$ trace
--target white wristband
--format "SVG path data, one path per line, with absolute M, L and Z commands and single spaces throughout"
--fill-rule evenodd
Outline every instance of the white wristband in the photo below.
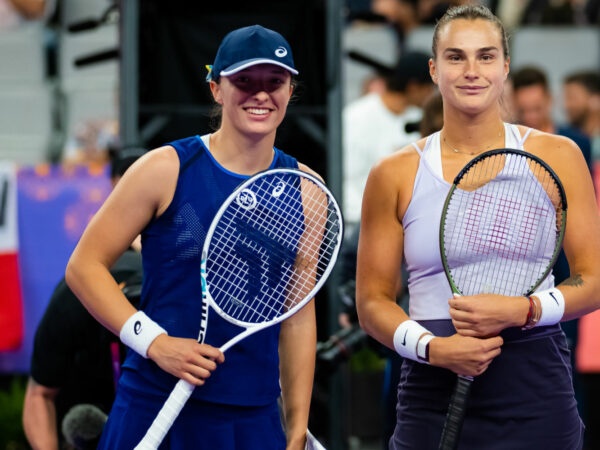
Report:
M 535 327 L 553 325 L 560 322 L 564 316 L 565 302 L 564 297 L 560 290 L 556 288 L 552 288 L 546 290 L 535 292 L 531 294 L 539 299 L 541 307 L 541 315 L 540 319 Z
M 164 329 L 151 319 L 142 311 L 138 311 L 130 317 L 123 326 L 120 332 L 120 338 L 123 344 L 124 344 L 145 358 L 148 358 L 147 351 L 154 339 L 161 334 L 168 334 Z
M 421 358 L 418 357 L 417 350 L 417 345 L 420 339 L 424 335 L 431 335 L 431 332 L 413 320 L 406 320 L 399 325 L 394 334 L 393 341 L 394 347 L 397 353 L 402 357 L 411 359 L 418 362 L 424 362 Z

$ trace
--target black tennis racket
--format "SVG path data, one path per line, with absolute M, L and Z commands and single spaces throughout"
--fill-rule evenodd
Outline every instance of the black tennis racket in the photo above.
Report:
M 554 172 L 544 161 L 529 153 L 519 150 L 503 148 L 484 152 L 469 162 L 455 178 L 444 204 L 440 226 L 440 248 L 444 269 L 453 292 L 458 295 L 470 295 L 489 293 L 511 296 L 530 296 L 549 274 L 561 249 L 566 223 L 567 202 L 562 184 Z M 459 376 L 450 403 L 439 446 L 439 450 L 453 450 L 457 448 L 465 415 L 467 402 L 473 377 Z
M 297 312 L 311 300 L 327 279 L 336 261 L 343 235 L 342 215 L 334 196 L 320 180 L 305 172 L 294 169 L 271 169 L 257 174 L 245 181 L 225 200 L 212 221 L 203 246 L 200 272 L 202 289 L 202 311 L 198 341 L 203 342 L 207 331 L 209 306 L 226 320 L 241 327 L 241 332 L 219 348 L 223 352 L 250 335 L 280 322 Z M 157 449 L 196 386 L 180 379 L 144 437 L 135 449 Z

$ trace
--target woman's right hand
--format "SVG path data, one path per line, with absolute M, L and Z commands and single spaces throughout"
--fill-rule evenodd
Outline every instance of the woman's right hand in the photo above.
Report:
M 165 371 L 196 386 L 203 385 L 212 372 L 217 368 L 217 364 L 223 363 L 225 359 L 223 354 L 218 348 L 205 344 L 200 344 L 195 339 L 171 337 L 165 334 L 160 334 L 152 343 L 148 349 L 147 353 L 149 358 Z
M 429 344 L 429 362 L 433 365 L 446 368 L 458 374 L 475 377 L 482 374 L 488 367 L 495 357 L 500 354 L 503 340 L 500 336 L 485 338 L 479 338 L 464 336 L 457 334 L 447 337 L 435 337 Z

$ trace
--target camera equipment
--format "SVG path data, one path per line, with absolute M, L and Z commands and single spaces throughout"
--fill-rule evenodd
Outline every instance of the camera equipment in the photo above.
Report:
M 331 372 L 337 368 L 341 362 L 345 361 L 359 348 L 366 342 L 367 335 L 358 324 L 354 324 L 349 327 L 340 330 L 334 334 L 325 342 L 319 342 L 317 345 L 317 351 L 316 353 L 318 366 L 326 369 Z

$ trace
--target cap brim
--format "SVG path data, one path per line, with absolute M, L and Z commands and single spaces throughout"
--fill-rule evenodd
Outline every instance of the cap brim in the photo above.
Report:
M 229 76 L 247 68 L 260 64 L 271 64 L 279 66 L 285 69 L 294 75 L 297 75 L 299 72 L 295 69 L 287 65 L 275 60 L 263 58 L 258 58 L 239 62 L 235 64 L 230 66 L 219 73 L 219 76 Z

